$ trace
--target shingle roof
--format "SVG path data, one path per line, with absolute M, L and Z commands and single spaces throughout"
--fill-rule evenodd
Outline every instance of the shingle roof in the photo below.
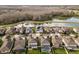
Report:
M 15 42 L 13 50 L 19 50 L 24 49 L 25 45 L 25 37 L 20 36 L 22 35 L 18 35 L 13 38 L 15 38 Z
M 2 47 L 1 45 L 0 51 L 1 53 L 10 52 L 10 50 L 12 46 L 12 42 L 9 38 L 8 40 L 5 36 L 6 39 L 3 41 Z
M 66 44 L 69 45 L 76 45 L 76 44 L 73 39 L 74 38 L 68 37 L 64 37 L 63 39 Z

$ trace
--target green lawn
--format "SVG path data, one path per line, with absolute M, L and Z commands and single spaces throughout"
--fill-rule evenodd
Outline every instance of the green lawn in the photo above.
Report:
M 27 53 L 24 52 L 26 51 L 23 51 L 19 52 L 20 54 L 50 54 L 47 52 L 41 52 L 37 49 L 31 49 L 33 50 L 28 50 Z M 53 49 L 52 52 L 53 54 L 67 54 L 66 53 L 64 49 L 65 48 L 54 48 L 54 53 L 53 53 Z M 71 54 L 79 54 L 79 50 L 74 50 L 76 51 L 68 51 L 70 55 Z M 17 53 L 18 54 L 18 51 Z
M 67 18 L 71 18 L 70 17 L 58 16 L 53 17 L 61 20 L 66 20 Z
M 33 50 L 28 50 L 27 54 L 40 54 L 40 51 L 37 49 L 31 49 Z
M 47 52 L 42 52 L 39 54 L 50 54 Z
M 66 54 L 65 50 L 63 49 L 65 48 L 54 48 L 54 54 Z
M 40 52 L 40 50 L 36 49 L 31 49 L 33 50 L 28 50 L 27 54 L 50 54 L 47 52 Z
M 69 51 L 69 54 L 79 54 L 79 50 L 74 50 L 76 51 Z

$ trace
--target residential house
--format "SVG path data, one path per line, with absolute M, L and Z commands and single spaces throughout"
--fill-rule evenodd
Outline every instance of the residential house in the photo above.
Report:
M 26 40 L 24 36 L 22 35 L 17 35 L 17 34 L 13 36 L 14 44 L 14 46 L 12 50 L 16 52 L 19 51 L 24 51 L 25 49 L 25 40 Z
M 63 37 L 63 39 L 62 40 L 65 45 L 66 48 L 70 50 L 74 50 L 78 47 L 77 46 L 75 42 L 72 37 L 68 36 L 70 37 Z
M 41 39 L 41 51 L 44 52 L 50 52 L 51 50 L 49 38 L 46 37 L 48 36 L 43 36 L 39 39 Z
M 53 47 L 58 48 L 62 46 L 62 37 L 61 37 L 58 35 L 53 34 L 52 37 L 52 41 Z
M 43 31 L 43 27 L 41 26 L 36 26 L 36 33 L 42 33 Z
M 0 35 L 5 35 L 6 28 L 0 27 Z
M 0 53 L 10 53 L 11 49 L 13 44 L 11 43 L 13 43 L 10 36 L 9 35 L 5 35 L 2 39 L 3 43 L 0 49 Z
M 78 46 L 79 48 L 79 37 L 77 38 L 75 38 L 73 39 Z
M 27 37 L 28 43 L 29 50 L 30 49 L 37 48 L 37 43 L 38 45 L 36 38 L 36 37 L 29 36 Z

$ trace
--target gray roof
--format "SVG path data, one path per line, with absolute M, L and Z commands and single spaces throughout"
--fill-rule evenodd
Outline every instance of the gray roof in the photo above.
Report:
M 50 45 L 50 43 L 48 39 L 41 36 L 40 38 L 41 40 L 41 45 Z

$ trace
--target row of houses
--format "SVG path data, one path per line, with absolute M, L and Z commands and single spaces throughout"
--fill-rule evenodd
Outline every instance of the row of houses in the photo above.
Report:
M 77 30 L 79 30 L 75 28 L 63 27 L 59 27 L 51 26 L 51 27 L 47 25 L 49 24 L 43 24 L 45 25 L 41 24 L 37 25 L 31 24 L 18 24 L 20 25 L 16 25 L 12 27 L 4 28 L 0 27 L 0 34 L 2 35 L 6 34 L 4 35 L 9 34 L 17 34 L 15 33 L 23 34 L 36 33 L 57 33 L 55 32 L 59 33 L 63 33 L 71 31 L 78 32 Z
M 0 49 L 0 53 L 10 53 L 12 51 L 22 51 L 27 49 L 25 48 L 32 49 L 36 49 L 40 48 L 41 51 L 46 52 L 51 52 L 51 49 L 55 48 L 59 48 L 64 47 L 70 50 L 77 50 L 79 46 L 79 36 L 78 38 L 74 38 L 69 36 L 62 36 L 56 33 L 57 34 L 43 34 L 38 33 L 34 34 L 30 34 L 27 36 L 19 34 L 13 35 L 14 36 L 6 35 L 2 38 L 3 43 Z
M 50 52 L 53 46 L 53 45 L 55 45 L 55 44 L 53 44 L 54 42 L 53 39 L 56 40 L 56 42 L 58 42 L 57 45 L 58 45 L 57 47 L 55 46 L 54 47 L 58 48 L 59 45 L 58 44 L 60 44 L 60 42 L 58 42 L 60 39 L 54 39 L 54 38 L 52 38 L 52 36 L 51 35 L 49 36 L 49 34 L 43 34 L 43 35 L 40 35 L 40 34 L 33 34 L 32 35 L 31 34 L 27 36 L 24 36 L 24 35 L 19 35 L 17 34 L 11 37 L 8 36 L 5 36 L 2 39 L 3 40 L 3 45 L 1 46 L 0 51 L 1 53 L 4 53 L 4 52 L 10 52 L 11 50 L 16 51 L 17 50 L 18 51 L 18 50 L 25 50 L 26 49 L 26 46 L 28 49 L 34 49 L 34 48 L 38 48 L 39 47 L 41 48 L 41 51 L 47 51 L 47 52 Z M 10 46 L 8 46 L 9 44 Z M 54 34 L 51 34 L 54 35 Z M 52 43 L 52 46 L 51 43 Z M 50 37 L 51 36 L 51 37 Z
M 55 48 L 59 48 L 64 47 L 70 50 L 77 50 L 79 47 L 79 37 L 75 37 L 74 35 L 74 37 L 71 35 L 64 35 L 64 36 L 60 34 L 63 33 L 67 33 L 71 31 L 73 31 L 77 33 L 77 31 L 78 29 L 63 27 L 48 27 L 46 26 L 44 27 L 40 25 L 39 26 L 35 26 L 31 24 L 32 25 L 27 25 L 27 26 L 23 24 L 18 25 L 13 27 L 10 27 L 6 30 L 2 30 L 2 28 L 0 28 L 1 31 L 0 34 L 4 32 L 6 34 L 2 39 L 3 43 L 0 49 L 0 53 L 9 53 L 13 51 L 22 51 L 28 49 L 36 49 L 40 48 L 41 51 L 47 52 L 51 52 L 51 49 Z M 24 33 L 28 34 L 26 35 L 22 33 Z M 35 31 L 35 33 L 32 32 Z
M 37 34 L 31 34 L 27 36 L 21 35 L 15 34 L 17 35 L 11 36 L 7 35 L 2 38 L 3 43 L 0 49 L 0 53 L 8 53 L 12 51 L 17 51 L 26 50 L 26 48 L 31 49 L 37 49 L 39 46 L 41 49 L 41 51 L 46 52 L 51 52 L 51 49 L 55 48 L 59 48 L 64 47 L 70 50 L 77 50 L 79 47 L 79 36 L 78 38 L 74 38 L 69 36 L 63 36 L 63 37 L 59 35 L 55 34 L 49 34 L 51 35 L 47 34 L 41 34 L 43 35 Z

